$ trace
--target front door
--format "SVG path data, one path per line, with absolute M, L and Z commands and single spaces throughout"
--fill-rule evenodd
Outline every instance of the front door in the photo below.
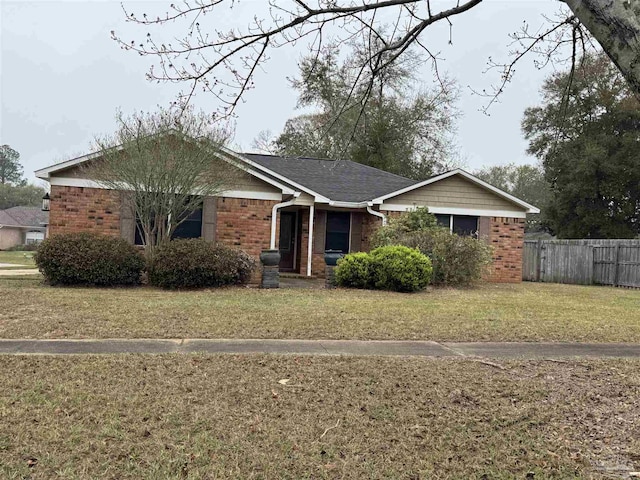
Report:
M 282 271 L 287 271 L 291 272 L 295 270 L 296 242 L 296 226 L 297 212 L 280 212 L 280 225 L 279 250 L 281 257 L 279 268 Z

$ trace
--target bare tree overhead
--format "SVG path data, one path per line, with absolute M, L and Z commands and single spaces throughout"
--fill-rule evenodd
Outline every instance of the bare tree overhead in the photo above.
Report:
M 238 0 L 186 0 L 171 5 L 163 15 L 125 11 L 128 20 L 142 26 L 161 25 L 174 22 L 184 22 L 186 30 L 182 36 L 170 42 L 159 42 L 148 32 L 144 41 L 127 41 L 112 31 L 113 38 L 125 49 L 137 52 L 142 56 L 157 56 L 157 62 L 147 75 L 150 80 L 183 83 L 187 85 L 180 99 L 185 105 L 199 88 L 216 96 L 222 104 L 220 115 L 231 115 L 246 91 L 254 86 L 255 72 L 268 60 L 271 50 L 305 42 L 312 54 L 320 55 L 326 45 L 349 46 L 355 42 L 368 48 L 355 77 L 353 94 L 345 106 L 345 110 L 366 102 L 378 78 L 391 66 L 402 58 L 409 56 L 431 64 L 436 80 L 441 79 L 438 68 L 439 52 L 431 50 L 425 43 L 425 32 L 435 24 L 442 23 L 452 28 L 456 17 L 480 6 L 484 0 L 450 0 L 437 2 L 430 0 L 268 0 L 268 13 L 263 17 L 253 14 L 246 19 L 238 12 L 235 28 L 222 31 L 216 21 L 225 10 L 237 8 Z M 509 60 L 504 63 L 490 61 L 490 67 L 502 68 L 502 82 L 491 91 L 483 93 L 490 97 L 489 104 L 500 95 L 513 76 L 514 66 L 524 55 L 532 53 L 540 55 L 539 64 L 543 65 L 567 53 L 563 45 L 570 45 L 568 57 L 562 60 L 576 60 L 589 45 L 591 37 L 595 38 L 619 69 L 636 95 L 640 95 L 640 2 L 636 0 L 558 0 L 564 7 L 558 17 L 550 20 L 543 28 L 533 31 L 527 26 L 513 35 L 514 46 Z

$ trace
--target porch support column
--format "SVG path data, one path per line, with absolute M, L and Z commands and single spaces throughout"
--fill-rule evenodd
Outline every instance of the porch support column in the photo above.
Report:
M 295 192 L 291 200 L 276 204 L 272 208 L 271 224 L 270 243 L 270 249 L 276 249 L 276 241 L 277 219 L 277 214 L 279 209 L 295 204 L 296 199 L 300 196 L 301 192 Z
M 309 220 L 308 241 L 307 264 L 307 276 L 310 277 L 312 273 L 312 265 L 313 243 L 314 216 L 315 208 L 313 204 L 309 208 Z

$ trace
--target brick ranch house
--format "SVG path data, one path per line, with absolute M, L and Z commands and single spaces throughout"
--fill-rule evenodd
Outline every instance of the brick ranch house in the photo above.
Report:
M 309 158 L 289 158 L 257 154 L 240 154 L 223 148 L 216 154 L 245 171 L 237 185 L 215 197 L 203 198 L 202 207 L 177 229 L 176 237 L 199 237 L 240 248 L 257 258 L 263 249 L 278 248 L 281 254 L 280 270 L 307 276 L 322 276 L 324 272 L 323 251 L 331 249 L 346 252 L 369 251 L 371 233 L 390 216 L 421 206 L 428 207 L 441 224 L 462 235 L 476 235 L 493 246 L 493 267 L 490 280 L 497 282 L 521 282 L 524 224 L 527 213 L 540 213 L 537 208 L 459 169 L 453 170 L 419 182 L 350 161 L 337 161 Z M 100 160 L 98 154 L 90 154 L 35 171 L 36 176 L 49 182 L 51 187 L 49 234 L 88 231 L 123 237 L 132 243 L 141 243 L 136 227 L 136 220 L 121 207 L 126 192 L 109 190 L 82 175 L 81 163 Z

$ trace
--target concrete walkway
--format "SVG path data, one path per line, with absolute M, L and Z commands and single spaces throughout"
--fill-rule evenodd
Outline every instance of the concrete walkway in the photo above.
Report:
M 40 275 L 39 269 L 31 268 L 17 269 L 0 269 L 0 277 L 16 276 L 35 275 Z
M 384 356 L 461 357 L 507 358 L 569 358 L 573 357 L 618 358 L 640 358 L 640 344 L 517 343 L 463 343 L 420 341 L 372 341 L 326 340 L 192 339 L 122 339 L 46 340 L 0 340 L 0 354 L 41 354 L 54 355 L 77 354 L 112 354 L 135 353 L 153 354 L 176 353 L 251 354 L 343 355 Z

